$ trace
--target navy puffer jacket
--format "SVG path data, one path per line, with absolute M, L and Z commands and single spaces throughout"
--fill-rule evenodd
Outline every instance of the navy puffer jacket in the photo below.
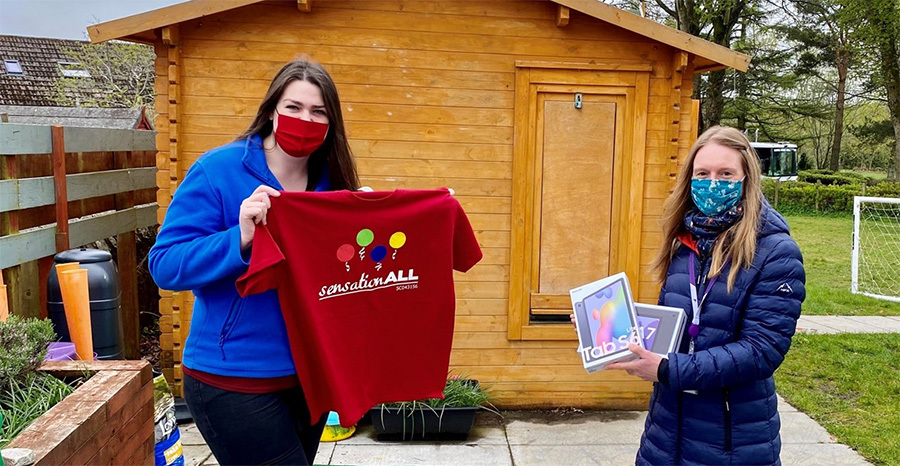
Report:
M 773 375 L 788 351 L 805 294 L 805 275 L 801 254 L 783 218 L 764 201 L 759 235 L 753 266 L 739 272 L 731 293 L 727 293 L 727 267 L 713 286 L 701 310 L 700 329 L 693 355 L 687 354 L 689 338 L 686 333 L 679 352 L 668 355 L 668 380 L 655 383 L 636 464 L 670 465 L 675 464 L 742 465 L 780 464 L 780 426 Z M 690 323 L 692 314 L 689 283 L 688 260 L 693 255 L 699 267 L 698 255 L 688 247 L 681 247 L 672 262 L 660 294 L 660 304 L 683 308 L 688 314 L 686 325 Z M 704 278 L 699 293 L 707 287 Z M 708 261 L 702 269 L 708 270 Z

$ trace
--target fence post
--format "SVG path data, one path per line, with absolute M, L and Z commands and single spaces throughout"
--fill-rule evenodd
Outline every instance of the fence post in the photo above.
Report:
M 136 237 L 135 231 L 129 231 L 117 235 L 117 258 L 121 283 L 124 353 L 125 359 L 140 359 L 140 333 L 138 288 L 138 271 Z M 134 191 L 116 194 L 115 199 L 115 206 L 117 210 L 134 207 Z M 114 153 L 116 168 L 123 169 L 131 168 L 132 162 L 132 151 Z
M 69 249 L 68 208 L 64 135 L 63 127 L 55 125 L 51 126 L 52 152 L 51 158 L 53 171 L 55 195 L 57 228 L 56 237 L 56 249 L 58 253 Z

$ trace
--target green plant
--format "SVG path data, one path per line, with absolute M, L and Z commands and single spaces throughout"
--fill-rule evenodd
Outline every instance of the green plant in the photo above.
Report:
M 854 196 L 885 197 L 900 197 L 900 183 L 882 181 L 870 186 L 862 182 L 826 184 L 810 183 L 801 181 L 791 182 L 780 182 L 765 178 L 762 183 L 763 192 L 766 197 L 780 212 L 799 213 L 840 213 L 852 215 Z
M 0 448 L 4 447 L 17 435 L 36 419 L 75 390 L 75 388 L 60 380 L 47 374 L 39 373 L 33 373 L 20 380 L 12 380 L 6 390 L 0 393 L 0 412 L 2 412 L 2 436 L 0 436 Z
M 48 345 L 55 337 L 51 321 L 46 320 L 32 319 L 24 319 L 14 315 L 9 317 L 8 321 L 0 324 L 0 392 L 5 393 L 10 389 L 12 383 L 17 380 L 23 380 L 29 374 L 36 372 L 45 357 Z
M 387 403 L 380 406 L 390 408 L 412 408 L 421 407 L 433 409 L 449 407 L 479 407 L 498 414 L 497 409 L 491 404 L 489 390 L 477 381 L 456 375 L 450 375 L 447 379 L 443 393 L 444 397 L 402 402 Z
M 408 423 L 404 421 L 403 426 L 402 438 L 406 438 L 407 425 L 412 433 L 417 423 L 421 426 L 425 424 L 426 411 L 429 411 L 438 417 L 440 426 L 447 408 L 474 408 L 487 410 L 500 416 L 499 410 L 490 402 L 491 397 L 488 388 L 481 385 L 478 381 L 451 374 L 447 379 L 443 392 L 444 398 L 437 398 L 380 404 L 377 408 L 381 417 L 380 422 L 384 425 L 384 415 L 389 414 L 397 414 L 409 419 Z M 426 434 L 423 429 L 422 436 Z
M 55 337 L 52 325 L 49 320 L 23 319 L 16 316 L 10 316 L 7 322 L 0 322 L 0 412 L 2 412 L 2 435 L 0 435 L 0 449 L 4 446 L 35 419 L 74 390 L 72 386 L 47 374 L 38 371 L 47 351 L 48 345 Z

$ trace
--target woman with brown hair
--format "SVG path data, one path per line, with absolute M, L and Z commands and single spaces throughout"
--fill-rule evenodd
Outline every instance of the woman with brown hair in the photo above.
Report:
M 220 464 L 312 464 L 326 419 L 312 419 L 295 370 L 281 309 L 275 290 L 240 298 L 234 281 L 247 270 L 256 224 L 265 223 L 271 196 L 280 196 L 279 191 L 358 190 L 359 182 L 345 132 L 336 86 L 324 67 L 306 60 L 296 60 L 285 65 L 274 77 L 251 125 L 233 142 L 207 152 L 192 165 L 175 194 L 149 257 L 150 272 L 161 289 L 194 291 L 195 299 L 190 330 L 183 352 L 184 397 L 198 427 Z
M 631 348 L 641 359 L 607 365 L 655 383 L 636 464 L 780 464 L 780 424 L 773 374 L 787 354 L 805 296 L 805 275 L 801 254 L 782 216 L 769 206 L 762 194 L 760 164 L 747 139 L 738 129 L 716 126 L 703 133 L 692 148 L 664 207 L 662 247 L 653 265 L 662 284 L 658 304 L 684 308 L 688 324 L 681 348 L 664 359 L 633 344 Z

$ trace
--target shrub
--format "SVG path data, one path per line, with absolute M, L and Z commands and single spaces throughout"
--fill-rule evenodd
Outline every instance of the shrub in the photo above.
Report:
M 874 197 L 893 197 L 900 198 L 900 182 L 893 182 L 883 181 L 866 190 L 866 195 Z
M 13 381 L 22 380 L 28 375 L 36 372 L 45 357 L 49 342 L 54 341 L 55 335 L 50 320 L 26 319 L 13 315 L 4 323 L 0 323 L 0 393 L 7 392 Z
M 880 182 L 870 187 L 860 183 L 825 185 L 799 181 L 793 182 L 780 182 L 770 179 L 764 179 L 762 184 L 764 195 L 779 211 L 797 213 L 852 213 L 853 209 L 854 196 L 885 197 L 900 197 L 900 183 L 892 182 Z
M 0 322 L 0 411 L 3 415 L 0 449 L 9 442 L 32 422 L 74 390 L 72 386 L 47 374 L 38 371 L 47 351 L 48 345 L 55 337 L 51 322 L 47 320 L 31 319 L 23 319 L 16 316 L 10 316 L 7 322 Z

